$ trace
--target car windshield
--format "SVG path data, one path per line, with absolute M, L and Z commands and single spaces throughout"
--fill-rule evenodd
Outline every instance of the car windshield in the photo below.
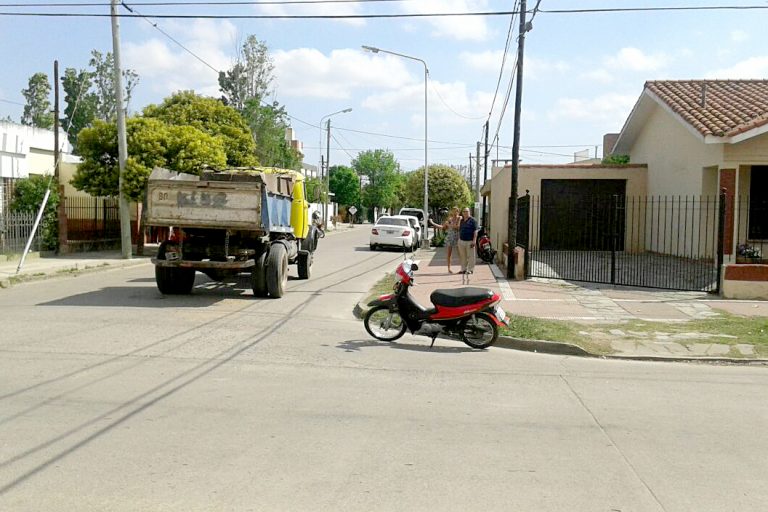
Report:
M 380 225 L 405 226 L 408 226 L 408 223 L 406 219 L 401 219 L 389 217 L 383 217 L 378 219 L 377 224 Z

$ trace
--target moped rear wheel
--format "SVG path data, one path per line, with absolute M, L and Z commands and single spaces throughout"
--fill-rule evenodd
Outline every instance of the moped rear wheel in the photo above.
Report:
M 498 337 L 498 327 L 488 313 L 480 313 L 471 316 L 461 322 L 459 329 L 462 341 L 472 348 L 483 349 L 488 347 L 494 344 Z
M 376 306 L 368 311 L 364 318 L 364 325 L 367 332 L 375 338 L 384 341 L 393 341 L 401 337 L 405 334 L 407 327 L 399 312 L 390 310 L 389 306 Z

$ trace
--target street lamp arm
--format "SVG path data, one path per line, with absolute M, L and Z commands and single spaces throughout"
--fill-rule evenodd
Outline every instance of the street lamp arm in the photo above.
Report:
M 419 58 L 399 53 L 391 51 L 363 45 L 362 48 L 367 51 L 374 53 L 384 53 L 393 55 L 412 60 L 417 61 L 423 64 L 426 73 L 428 73 L 428 68 L 427 63 L 423 60 Z

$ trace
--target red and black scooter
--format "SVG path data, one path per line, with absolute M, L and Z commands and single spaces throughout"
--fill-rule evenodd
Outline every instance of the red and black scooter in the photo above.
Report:
M 418 265 L 411 260 L 404 260 L 397 268 L 395 273 L 397 278 L 394 288 L 394 293 L 381 296 L 367 305 L 371 307 L 364 317 L 365 330 L 374 338 L 385 341 L 393 341 L 404 335 L 407 329 L 417 335 L 422 335 L 432 338 L 432 346 L 439 335 L 462 341 L 473 348 L 482 349 L 493 345 L 497 339 L 499 326 L 509 324 L 504 310 L 498 305 L 502 297 L 487 288 L 467 287 L 452 289 L 436 289 L 430 296 L 432 307 L 426 308 L 416 302 L 409 292 L 409 288 L 413 285 L 413 272 L 418 270 Z

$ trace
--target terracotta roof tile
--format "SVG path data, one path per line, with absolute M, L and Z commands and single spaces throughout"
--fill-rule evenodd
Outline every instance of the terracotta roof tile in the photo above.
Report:
M 647 81 L 644 88 L 653 93 L 702 134 L 723 137 L 735 136 L 768 123 L 768 80 L 690 80 L 686 81 Z

